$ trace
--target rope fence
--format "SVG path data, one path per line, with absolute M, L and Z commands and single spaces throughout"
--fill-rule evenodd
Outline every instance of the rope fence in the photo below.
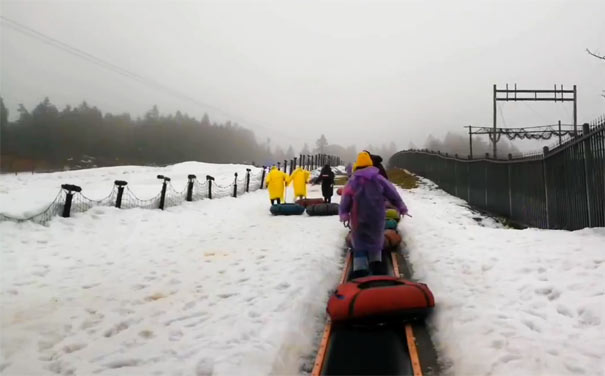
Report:
M 83 194 L 81 187 L 70 184 L 63 184 L 54 200 L 41 212 L 33 215 L 20 218 L 0 213 L 0 221 L 24 222 L 29 221 L 43 225 L 47 224 L 51 219 L 57 216 L 68 217 L 75 213 L 82 213 L 94 207 L 111 206 L 123 209 L 139 208 L 148 209 L 164 209 L 181 205 L 186 202 L 227 197 L 237 197 L 249 192 L 262 189 L 266 172 L 265 167 L 253 174 L 251 169 L 246 169 L 245 175 L 238 178 L 238 173 L 234 174 L 233 182 L 225 186 L 216 184 L 213 177 L 207 174 L 204 181 L 199 181 L 196 175 L 188 175 L 188 182 L 186 187 L 182 192 L 175 189 L 169 177 L 158 174 L 157 178 L 162 181 L 161 191 L 155 196 L 148 199 L 141 199 L 131 190 L 126 181 L 116 180 L 111 192 L 105 197 L 98 200 L 92 199 Z

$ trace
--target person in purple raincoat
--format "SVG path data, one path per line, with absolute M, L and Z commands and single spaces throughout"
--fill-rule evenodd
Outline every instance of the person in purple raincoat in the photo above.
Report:
M 353 279 L 365 276 L 372 272 L 372 274 L 386 274 L 386 268 L 381 259 L 384 239 L 385 215 L 385 200 L 389 201 L 404 216 L 407 212 L 407 207 L 397 192 L 394 186 L 380 174 L 378 168 L 373 167 L 371 156 L 367 152 L 363 152 L 358 155 L 357 161 L 353 168 L 353 175 L 343 190 L 339 209 L 340 221 L 349 223 L 351 228 L 353 255 Z

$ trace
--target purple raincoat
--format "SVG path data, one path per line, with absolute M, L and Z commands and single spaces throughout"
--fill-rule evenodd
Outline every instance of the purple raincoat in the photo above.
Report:
M 355 172 L 343 190 L 339 211 L 342 220 L 349 217 L 352 233 L 352 242 L 353 248 L 360 251 L 379 252 L 383 249 L 385 220 L 385 199 L 392 203 L 402 214 L 407 212 L 407 207 L 392 184 L 379 174 L 379 170 L 374 167 L 366 167 Z

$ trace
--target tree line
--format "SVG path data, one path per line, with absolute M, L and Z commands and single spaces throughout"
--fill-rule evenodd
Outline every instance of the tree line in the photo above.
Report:
M 47 97 L 30 111 L 22 105 L 17 108 L 18 115 L 15 121 L 8 120 L 8 111 L 0 96 L 0 167 L 3 172 L 30 170 L 60 170 L 67 168 L 97 167 L 129 164 L 152 165 L 164 165 L 193 160 L 215 163 L 254 163 L 261 165 L 291 159 L 298 155 L 320 153 L 339 156 L 346 161 L 354 161 L 358 151 L 355 146 L 344 147 L 329 143 L 323 134 L 311 149 L 307 144 L 297 154 L 291 145 L 284 151 L 280 145 L 272 147 L 270 138 L 262 142 L 257 142 L 254 132 L 229 121 L 222 123 L 211 122 L 207 114 L 199 120 L 178 111 L 174 114 L 163 115 L 155 105 L 141 117 L 133 118 L 127 113 L 119 114 L 104 113 L 99 109 L 84 102 L 75 107 L 67 106 L 60 111 Z M 367 149 L 386 158 L 395 152 L 395 146 L 392 142 L 388 147 L 376 147 L 369 145 Z

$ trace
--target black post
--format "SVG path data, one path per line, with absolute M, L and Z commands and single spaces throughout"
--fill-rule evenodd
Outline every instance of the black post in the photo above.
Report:
M 163 180 L 163 183 L 161 193 L 159 208 L 162 210 L 164 209 L 165 203 L 165 198 L 167 187 L 167 181 L 168 183 L 171 179 L 162 175 L 157 175 L 157 178 Z
M 186 200 L 188 201 L 192 201 L 193 188 L 194 184 L 194 180 L 196 179 L 196 175 L 192 174 L 191 174 L 189 175 L 188 176 L 188 180 L 189 178 L 187 189 L 187 195 Z
M 587 205 L 588 227 L 593 227 L 592 218 L 592 204 L 594 199 L 591 195 L 589 184 L 590 182 L 590 177 L 593 172 L 592 169 L 592 152 L 591 147 L 590 140 L 587 136 L 590 131 L 589 124 L 585 122 L 582 126 L 583 133 L 582 134 L 584 137 L 583 146 L 584 172 L 586 196 Z M 574 93 L 575 91 L 575 84 L 574 86 Z
M 62 215 L 62 217 L 66 218 L 70 217 L 70 214 L 74 193 L 78 193 L 81 192 L 81 187 L 75 185 L 69 184 L 63 184 L 62 183 L 61 188 L 67 191 L 66 195 L 66 199 Z
M 549 197 L 547 175 L 546 163 L 549 150 L 548 146 L 544 146 L 543 149 L 542 168 L 544 185 L 545 203 L 546 228 L 546 229 L 550 229 L 549 210 Z
M 206 179 L 208 184 L 208 198 L 211 199 L 212 199 L 212 182 L 215 180 L 214 177 L 210 176 L 211 175 L 206 175 Z
M 121 205 L 123 196 L 124 188 L 127 184 L 127 181 L 116 180 L 115 179 L 114 184 L 118 186 L 118 191 L 115 206 L 117 208 L 121 208 Z
M 283 164 L 284 169 L 284 173 L 287 173 L 288 161 L 286 160 L 284 160 L 284 166 Z
M 291 158 L 290 163 L 289 174 L 291 175 L 293 171 L 294 160 L 292 159 Z
M 234 184 L 233 197 L 236 198 L 237 196 L 237 179 L 238 173 L 236 173 L 238 172 L 234 173 Z
M 296 169 L 297 167 L 297 157 L 294 157 L 293 160 L 293 168 Z
M 469 159 L 472 159 L 473 155 L 472 144 L 472 126 L 469 126 Z
M 262 189 L 265 183 L 265 176 L 266 170 L 265 172 L 266 166 L 263 165 L 262 177 L 261 178 L 260 189 Z
M 559 119 L 558 123 L 559 141 L 559 146 L 560 146 L 562 142 L 561 127 L 561 122 Z
M 250 173 L 251 169 L 247 168 L 246 171 L 246 192 L 249 192 L 250 178 Z

